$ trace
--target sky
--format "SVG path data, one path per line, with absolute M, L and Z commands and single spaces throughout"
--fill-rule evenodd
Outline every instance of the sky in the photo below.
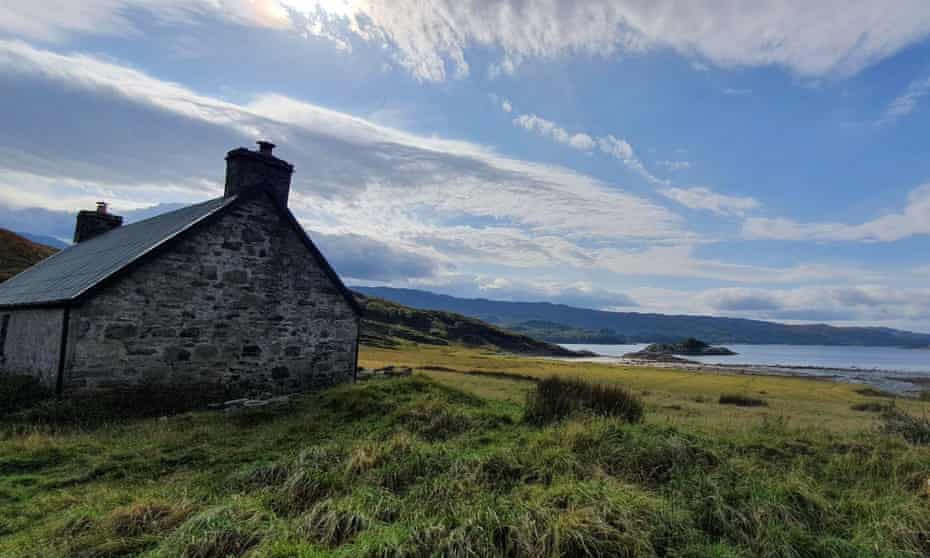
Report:
M 930 332 L 930 6 L 926 0 L 755 0 L 591 0 L 580 2 L 505 0 L 61 0 L 53 3 L 0 0 L 0 227 L 70 240 L 75 212 L 102 199 L 130 219 L 222 195 L 226 151 L 263 139 L 277 143 L 276 155 L 296 165 L 290 207 L 348 284 L 419 288 L 458 296 L 555 302 L 609 310 L 746 317 L 781 321 L 884 326 Z

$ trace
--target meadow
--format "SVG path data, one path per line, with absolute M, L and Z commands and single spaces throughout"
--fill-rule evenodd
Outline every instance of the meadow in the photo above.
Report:
M 412 377 L 372 379 L 294 398 L 279 406 L 108 421 L 102 424 L 27 425 L 7 417 L 0 442 L 0 556 L 21 557 L 272 557 L 361 556 L 381 557 L 476 556 L 911 557 L 930 556 L 930 447 L 920 435 L 929 402 L 896 400 L 848 385 L 802 379 L 713 374 L 603 365 L 511 356 L 480 349 L 405 344 L 393 349 L 364 348 L 361 365 L 371 369 L 392 365 L 413 367 Z M 527 401 L 538 403 L 541 379 L 580 379 L 598 386 L 589 394 L 599 405 L 560 416 L 528 412 Z M 624 412 L 614 414 L 605 403 L 612 390 L 624 394 Z M 915 420 L 903 426 L 889 419 L 889 406 Z

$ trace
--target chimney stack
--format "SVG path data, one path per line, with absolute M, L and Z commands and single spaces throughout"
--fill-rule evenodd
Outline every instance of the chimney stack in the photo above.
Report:
M 294 166 L 278 158 L 273 155 L 274 144 L 266 141 L 258 141 L 259 151 L 254 151 L 244 148 L 240 148 L 229 151 L 226 158 L 227 164 L 225 191 L 225 197 L 236 195 L 249 188 L 259 186 L 266 188 L 280 204 L 287 207 L 291 180 Z
M 74 238 L 74 243 L 79 243 L 95 237 L 121 226 L 123 222 L 123 217 L 109 214 L 106 202 L 101 201 L 96 203 L 96 210 L 84 210 L 80 211 L 77 217 Z

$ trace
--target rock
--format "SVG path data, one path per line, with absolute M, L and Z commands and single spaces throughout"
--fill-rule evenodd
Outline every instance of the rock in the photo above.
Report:
M 136 326 L 132 324 L 114 324 L 106 327 L 104 334 L 105 339 L 113 339 L 120 340 L 137 336 L 138 330 Z
M 674 355 L 697 356 L 720 355 L 735 355 L 736 353 L 724 347 L 713 347 L 706 343 L 694 338 L 690 338 L 678 343 L 655 343 L 648 346 L 641 351 L 625 354 L 623 358 L 636 358 L 648 360 L 659 360 L 663 357 Z
M 191 353 L 185 349 L 175 346 L 170 346 L 165 349 L 164 354 L 164 360 L 167 362 L 182 362 L 190 360 Z
M 228 283 L 235 284 L 240 284 L 248 282 L 248 273 L 244 270 L 232 270 L 223 273 L 223 281 Z
M 245 398 L 236 399 L 227 401 L 222 404 L 223 406 L 228 408 L 231 407 L 235 407 L 243 405 L 249 399 Z
M 389 366 L 381 368 L 375 370 L 375 374 L 381 374 L 386 376 L 399 377 L 404 377 L 412 375 L 413 371 L 410 367 Z

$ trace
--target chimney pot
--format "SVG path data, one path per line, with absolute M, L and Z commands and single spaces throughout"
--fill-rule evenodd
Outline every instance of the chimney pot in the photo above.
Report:
M 96 203 L 96 210 L 83 210 L 78 213 L 73 240 L 75 244 L 82 242 L 103 234 L 121 226 L 123 222 L 123 217 L 110 214 L 106 202 L 101 201 Z
M 272 143 L 267 141 L 258 141 L 257 143 L 259 147 L 259 153 L 266 155 L 272 155 L 273 150 L 276 146 Z

